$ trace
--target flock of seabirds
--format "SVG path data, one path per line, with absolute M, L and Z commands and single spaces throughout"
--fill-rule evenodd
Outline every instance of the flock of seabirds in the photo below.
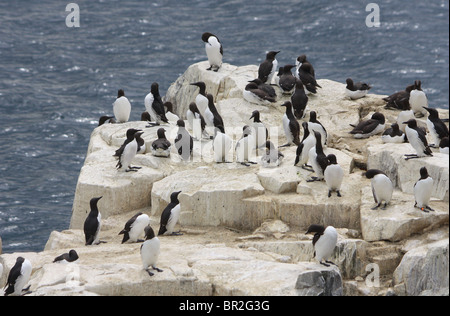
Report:
M 309 94 L 316 94 L 321 87 L 316 81 L 314 68 L 304 54 L 298 57 L 295 65 L 289 64 L 278 68 L 277 51 L 270 51 L 259 67 L 258 78 L 249 82 L 243 94 L 245 100 L 259 104 L 275 103 L 277 97 L 273 84 L 279 86 L 284 94 L 292 97 L 281 106 L 287 108 L 282 121 L 287 143 L 281 147 L 297 145 L 295 165 L 316 173 L 309 181 L 326 181 L 328 188 L 328 198 L 334 192 L 341 198 L 340 188 L 345 174 L 333 154 L 326 156 L 323 150 L 327 143 L 327 133 L 325 127 L 319 122 L 315 111 L 309 111 L 309 122 L 302 122 L 304 139 L 300 140 L 300 125 L 298 120 L 305 118 Z M 433 156 L 432 147 L 438 148 L 441 153 L 449 154 L 449 130 L 436 109 L 428 107 L 427 97 L 421 87 L 421 82 L 417 80 L 404 90 L 385 98 L 387 108 L 400 110 L 397 121 L 386 130 L 384 114 L 376 112 L 370 119 L 361 121 L 350 132 L 356 138 L 366 138 L 380 134 L 384 143 L 410 143 L 417 153 L 405 155 L 405 160 Z M 191 83 L 200 89 L 194 103 L 190 104 L 186 116 L 194 137 L 188 131 L 183 120 L 173 113 L 173 105 L 169 102 L 163 103 L 157 82 L 152 84 L 150 93 L 145 97 L 145 111 L 141 118 L 153 127 L 172 122 L 178 126 L 178 132 L 174 142 L 176 149 L 184 161 L 192 157 L 194 140 L 209 139 L 213 142 L 214 160 L 218 163 L 225 163 L 227 154 L 232 148 L 232 139 L 226 134 L 223 120 L 214 104 L 213 95 L 207 94 L 205 82 Z M 255 110 L 250 118 L 253 122 L 252 126 L 244 126 L 242 138 L 237 142 L 235 149 L 237 162 L 247 166 L 254 163 L 250 159 L 254 150 L 263 149 L 261 164 L 265 167 L 275 167 L 280 164 L 284 156 L 269 139 L 267 127 L 262 123 L 259 112 Z M 151 226 L 149 215 L 138 213 L 128 221 L 121 233 L 123 237 L 122 243 L 142 243 L 140 253 L 144 270 L 152 277 L 153 271 L 162 272 L 156 265 L 160 251 L 160 241 Z M 328 260 L 332 255 L 337 243 L 338 234 L 334 227 L 314 224 L 309 227 L 307 234 L 313 233 L 314 256 L 319 263 L 328 266 L 335 263 Z M 142 129 L 128 129 L 124 144 L 114 153 L 118 160 L 117 169 L 126 172 L 136 172 L 141 168 L 130 165 L 135 156 L 146 152 Z M 31 262 L 20 256 L 9 273 L 5 287 L 5 295 L 23 295 L 31 293 L 26 287 L 32 272 Z M 391 200 L 394 188 L 393 183 L 382 170 L 370 169 L 364 175 L 371 180 L 373 195 L 376 205 L 373 209 L 386 208 Z M 172 192 L 169 204 L 162 213 L 158 235 L 182 235 L 174 230 L 180 214 L 179 192 Z M 420 171 L 420 178 L 414 186 L 415 206 L 425 212 L 434 211 L 429 205 L 434 181 L 429 175 L 425 166 Z M 90 200 L 90 212 L 84 224 L 84 230 L 86 245 L 100 245 L 101 216 L 97 204 L 101 197 Z M 204 33 L 202 37 L 210 66 L 207 70 L 216 72 L 222 67 L 223 47 L 218 37 L 210 33 Z M 128 122 L 132 108 L 123 90 L 119 90 L 117 99 L 113 104 L 114 116 L 101 116 L 99 124 Z M 158 157 L 169 157 L 172 145 L 165 135 L 166 130 L 161 127 L 157 132 L 158 139 L 151 144 L 151 153 Z M 372 87 L 364 82 L 355 82 L 349 77 L 345 91 L 348 97 L 353 100 L 364 97 Z M 79 258 L 75 249 L 54 259 L 54 262 L 76 262 Z M 418 126 L 416 118 L 427 116 L 427 128 L 435 144 L 428 144 L 426 136 L 427 130 Z M 214 137 L 208 134 L 206 127 L 214 127 Z M 0 263 L 0 277 L 4 271 Z M 145 239 L 139 239 L 143 234 Z

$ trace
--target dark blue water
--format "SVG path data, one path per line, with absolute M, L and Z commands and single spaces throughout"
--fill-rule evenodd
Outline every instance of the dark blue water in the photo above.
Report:
M 192 63 L 205 60 L 204 46 L 200 38 L 203 32 L 209 31 L 218 35 L 224 46 L 225 62 L 237 65 L 260 64 L 267 50 L 281 50 L 278 59 L 281 64 L 292 63 L 299 54 L 306 53 L 315 66 L 317 77 L 344 82 L 347 77 L 371 82 L 374 93 L 387 94 L 403 89 L 417 79 L 421 79 L 432 106 L 448 108 L 449 36 L 449 1 L 379 1 L 381 27 L 368 29 L 365 24 L 367 1 L 300 0 L 228 1 L 218 0 L 198 1 L 161 0 L 151 1 L 76 1 L 80 8 L 81 28 L 67 28 L 65 8 L 69 1 L 2 1 L 0 5 L 0 229 L 4 252 L 42 251 L 51 231 L 68 229 L 72 204 L 79 171 L 84 161 L 90 135 L 100 115 L 112 113 L 112 103 L 119 88 L 124 88 L 134 108 L 131 119 L 137 120 L 144 107 L 143 101 L 152 82 L 159 81 L 162 94 Z

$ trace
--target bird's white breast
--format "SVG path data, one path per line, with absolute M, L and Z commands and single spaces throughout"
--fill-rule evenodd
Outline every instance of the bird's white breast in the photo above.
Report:
M 157 262 L 160 252 L 160 240 L 157 238 L 159 237 L 155 237 L 151 239 L 146 241 L 142 244 L 141 251 L 141 255 L 142 263 L 145 270 L 149 267 L 154 266 Z
M 113 105 L 113 109 L 114 115 L 117 121 L 121 123 L 123 123 L 128 122 L 130 115 L 131 109 L 131 105 L 129 101 L 126 97 L 122 96 L 115 101 Z
M 414 188 L 414 192 L 416 203 L 417 201 L 417 206 L 420 207 L 428 206 L 429 201 L 430 201 L 433 189 L 433 180 L 431 177 L 427 177 L 429 178 L 423 180 L 419 180 L 416 184 Z

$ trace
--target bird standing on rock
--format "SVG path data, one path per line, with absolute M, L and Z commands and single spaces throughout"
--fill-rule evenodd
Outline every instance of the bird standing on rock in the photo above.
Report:
M 424 117 L 426 113 L 425 107 L 428 107 L 428 101 L 427 97 L 425 93 L 422 89 L 420 80 L 416 80 L 414 84 L 414 86 L 410 93 L 409 100 L 410 108 L 413 110 L 416 117 Z
M 17 257 L 15 265 L 11 269 L 8 276 L 7 281 L 5 288 L 6 288 L 4 296 L 21 296 L 32 293 L 26 290 L 25 286 L 29 281 L 31 276 L 32 270 L 32 265 L 29 260 L 22 257 Z M 26 294 L 22 292 L 27 291 Z
M 340 191 L 344 176 L 343 168 L 337 163 L 337 158 L 333 153 L 327 156 L 329 163 L 324 172 L 324 178 L 328 187 L 328 197 L 331 197 L 332 192 L 335 191 L 338 197 L 342 197 Z
M 170 201 L 169 205 L 165 208 L 161 215 L 160 226 L 159 232 L 157 236 L 166 234 L 175 235 L 182 235 L 182 233 L 174 231 L 176 225 L 179 219 L 180 213 L 180 203 L 178 197 L 181 191 L 171 193 Z
M 425 212 L 434 211 L 429 205 L 433 189 L 433 179 L 429 176 L 428 171 L 426 167 L 422 167 L 420 170 L 420 179 L 415 183 L 414 188 L 415 203 L 414 207 L 416 207 Z
M 206 131 L 206 123 L 195 102 L 191 102 L 193 103 L 190 103 L 189 108 L 186 114 L 187 119 L 193 133 L 195 140 L 201 141 L 203 137 L 209 139 L 210 137 L 208 133 Z
M 282 118 L 284 130 L 287 142 L 286 144 L 281 147 L 286 147 L 290 146 L 294 144 L 298 146 L 300 143 L 300 126 L 297 120 L 294 115 L 292 108 L 292 103 L 288 101 L 281 105 L 286 108 L 285 113 Z
M 118 234 L 123 236 L 122 244 L 127 242 L 134 243 L 138 242 L 142 242 L 144 240 L 139 240 L 139 237 L 144 233 L 144 229 L 150 224 L 150 219 L 148 215 L 139 212 L 129 220 L 127 222 L 123 230 Z
M 316 142 L 315 136 L 314 133 L 310 133 L 307 122 L 302 122 L 302 126 L 304 130 L 304 134 L 302 142 L 298 145 L 296 153 L 296 159 L 294 165 L 295 166 L 299 166 L 303 169 L 313 172 L 312 166 L 307 165 L 309 158 L 309 153 L 311 149 L 315 146 Z
M 128 122 L 130 116 L 131 110 L 131 105 L 129 101 L 125 96 L 125 93 L 123 89 L 119 89 L 121 90 L 118 90 L 118 95 L 116 100 L 113 104 L 113 109 L 114 115 L 118 123 L 124 123 Z
M 202 39 L 205 44 L 205 49 L 208 59 L 210 66 L 207 70 L 209 71 L 212 70 L 215 72 L 218 72 L 222 65 L 223 55 L 223 47 L 218 37 L 211 33 L 207 32 L 202 34 Z
M 304 118 L 306 114 L 305 110 L 309 99 L 305 92 L 304 86 L 300 79 L 297 79 L 294 93 L 291 98 L 291 102 L 294 110 L 294 114 L 296 118 L 300 120 Z
M 325 227 L 321 225 L 313 224 L 307 230 L 306 234 L 315 233 L 312 241 L 314 249 L 314 257 L 318 260 L 321 265 L 328 267 L 331 265 L 336 265 L 336 264 L 327 260 L 332 256 L 337 244 L 338 236 L 336 229 L 332 226 Z
M 84 229 L 85 241 L 86 241 L 85 245 L 97 245 L 101 243 L 99 239 L 99 233 L 101 229 L 102 223 L 102 218 L 97 206 L 98 202 L 102 197 L 98 197 L 90 199 L 90 212 L 84 223 Z
M 201 115 L 205 117 L 205 112 L 208 107 L 208 101 L 206 89 L 206 85 L 204 82 L 200 81 L 198 82 L 192 83 L 189 85 L 195 86 L 199 88 L 199 92 L 196 96 L 195 101 L 195 103 L 199 110 Z
M 162 123 L 169 123 L 169 122 L 165 114 L 164 104 L 163 103 L 159 91 L 159 84 L 155 82 L 151 85 L 151 92 L 146 96 L 144 101 L 146 110 L 149 114 L 154 122 L 149 122 L 150 126 L 149 127 L 159 126 Z
M 145 228 L 145 240 L 140 249 L 141 260 L 143 265 L 144 270 L 150 275 L 148 276 L 152 276 L 155 274 L 149 270 L 151 268 L 159 273 L 164 271 L 156 267 L 156 263 L 157 263 L 160 252 L 160 240 L 155 235 L 154 231 L 150 225 Z
M 315 146 L 310 149 L 309 154 L 309 161 L 316 175 L 306 182 L 323 181 L 324 179 L 324 173 L 329 163 L 328 159 L 323 150 L 321 138 L 321 134 L 316 131 L 314 131 L 316 142 Z
M 211 94 L 207 94 L 208 104 L 208 106 L 205 111 L 205 121 L 208 126 L 215 127 L 221 126 L 224 127 L 224 122 L 215 105 L 214 102 L 213 96 Z
M 428 145 L 428 142 L 426 138 L 426 133 L 422 129 L 417 126 L 417 122 L 415 119 L 411 119 L 403 124 L 407 124 L 405 131 L 408 140 L 412 147 L 416 150 L 416 154 L 406 154 L 405 160 L 415 159 L 428 156 L 433 156 L 432 152 Z
M 186 129 L 185 126 L 185 122 L 182 120 L 178 120 L 177 124 L 178 128 L 178 132 L 177 136 L 175 140 L 175 146 L 179 154 L 182 158 L 185 161 L 189 161 L 192 156 L 193 152 L 194 142 L 192 137 Z
M 439 118 L 439 113 L 436 109 L 427 107 L 424 107 L 425 110 L 428 111 L 429 115 L 427 119 L 427 126 L 430 133 L 433 139 L 434 143 L 433 145 L 430 145 L 430 147 L 436 147 L 440 144 L 441 140 L 445 137 L 449 137 L 449 130 L 445 123 Z
M 266 58 L 265 61 L 260 64 L 258 71 L 258 79 L 259 79 L 264 83 L 270 85 L 275 74 L 277 70 L 278 64 L 278 60 L 277 62 L 276 55 L 281 52 L 279 51 L 271 51 L 266 54 Z
M 129 172 L 135 172 L 142 168 L 140 167 L 131 166 L 131 163 L 138 152 L 139 148 L 138 142 L 138 138 L 144 133 L 139 130 L 134 130 L 133 137 L 131 141 L 128 137 L 128 131 L 127 134 L 127 140 L 122 152 L 119 155 L 119 160 L 116 166 L 117 169 L 122 171 Z
M 386 209 L 392 198 L 394 187 L 392 182 L 387 175 L 383 172 L 379 170 L 375 169 L 369 169 L 365 174 L 366 177 L 371 180 L 372 191 L 376 206 L 371 209 L 374 210 L 378 209 L 384 201 L 384 207 L 383 205 L 382 210 Z
M 296 65 L 297 73 L 298 77 L 302 82 L 305 88 L 305 92 L 311 94 L 317 94 L 317 88 L 322 88 L 317 82 L 315 76 L 315 71 L 312 65 L 307 59 L 306 55 L 301 55 L 297 58 Z
M 321 139 L 322 147 L 326 147 L 328 139 L 328 135 L 327 131 L 321 122 L 317 120 L 317 115 L 316 111 L 312 111 L 309 113 L 310 117 L 308 124 L 309 132 L 312 133 L 315 131 L 321 134 Z

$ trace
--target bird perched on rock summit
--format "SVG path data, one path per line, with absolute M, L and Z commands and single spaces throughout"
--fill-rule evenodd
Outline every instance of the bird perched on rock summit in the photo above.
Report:
M 210 66 L 207 70 L 212 70 L 216 72 L 219 70 L 222 65 L 223 55 L 223 47 L 218 37 L 211 33 L 207 32 L 202 34 L 202 39 L 205 44 L 205 49 L 208 59 Z

